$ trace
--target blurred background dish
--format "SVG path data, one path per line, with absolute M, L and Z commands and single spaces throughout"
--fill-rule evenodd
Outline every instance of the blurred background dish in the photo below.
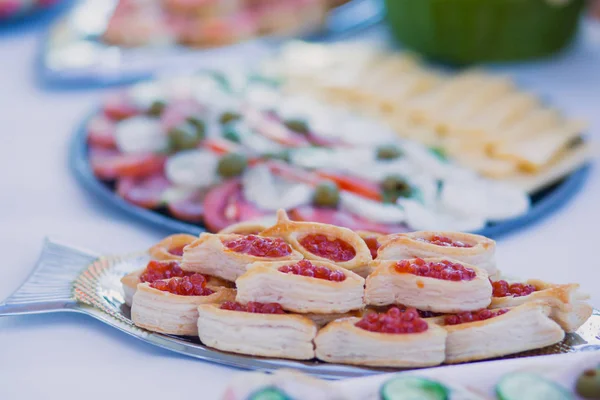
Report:
M 56 4 L 65 1 L 63 0 L 0 0 L 0 22 L 8 20 L 10 21 L 23 18 L 38 10 L 48 8 Z
M 423 0 L 419 1 L 407 0 L 386 0 L 387 20 L 395 37 L 407 47 L 429 57 L 447 62 L 463 64 L 492 61 L 508 61 L 530 59 L 549 55 L 561 49 L 569 43 L 576 32 L 584 0 Z

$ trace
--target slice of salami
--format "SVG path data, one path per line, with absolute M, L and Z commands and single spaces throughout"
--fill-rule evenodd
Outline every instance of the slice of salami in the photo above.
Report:
M 89 159 L 94 173 L 99 179 L 106 180 L 113 180 L 124 177 L 141 178 L 158 173 L 163 171 L 165 156 L 150 153 L 130 154 L 121 154 L 118 150 L 93 147 L 89 149 Z
M 107 148 L 111 149 L 116 148 L 115 130 L 116 128 L 115 122 L 104 115 L 97 115 L 90 120 L 87 126 L 88 142 L 91 146 Z
M 116 190 L 119 195 L 127 201 L 144 208 L 153 209 L 160 207 L 163 201 L 163 194 L 171 185 L 167 179 L 161 172 L 144 178 L 135 178 L 127 177 L 119 179 L 116 186 Z
M 167 208 L 170 214 L 176 218 L 188 222 L 197 223 L 202 222 L 204 213 L 204 208 L 205 192 L 199 190 L 194 192 L 186 198 L 167 204 Z
M 139 114 L 140 110 L 128 99 L 127 94 L 123 93 L 118 93 L 109 97 L 105 102 L 103 108 L 104 115 L 109 118 L 117 121 Z
M 372 222 L 348 212 L 329 208 L 322 208 L 311 206 L 302 206 L 290 211 L 290 216 L 293 220 L 317 222 L 345 227 L 356 231 L 359 230 L 381 233 L 399 233 L 409 231 L 405 225 L 389 225 Z
M 206 226 L 210 231 L 217 232 L 233 223 L 238 222 L 237 210 L 231 208 L 241 196 L 241 184 L 239 179 L 232 179 L 215 187 L 208 192 L 204 200 L 204 222 Z

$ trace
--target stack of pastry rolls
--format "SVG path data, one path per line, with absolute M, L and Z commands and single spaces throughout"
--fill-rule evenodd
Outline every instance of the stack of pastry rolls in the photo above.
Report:
M 149 250 L 151 260 L 146 269 L 133 272 L 122 279 L 125 301 L 131 308 L 132 321 L 139 327 L 166 334 L 198 336 L 202 344 L 219 350 L 248 355 L 304 360 L 317 359 L 326 362 L 383 367 L 420 367 L 492 358 L 550 346 L 563 340 L 565 333 L 576 331 L 593 312 L 576 284 L 556 285 L 536 280 L 517 282 L 503 280 L 495 262 L 495 242 L 479 235 L 450 232 L 414 232 L 386 236 L 318 223 L 292 221 L 280 210 L 276 225 L 268 227 L 240 224 L 218 234 L 204 233 L 199 236 L 172 235 Z

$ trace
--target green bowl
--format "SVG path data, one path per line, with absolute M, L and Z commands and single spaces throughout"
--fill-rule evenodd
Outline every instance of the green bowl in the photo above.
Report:
M 585 0 L 569 0 L 562 4 L 552 4 L 561 2 L 548 0 L 385 0 L 387 11 L 387 19 L 393 35 L 407 47 L 429 57 L 447 62 L 463 64 L 487 61 L 505 61 L 530 59 L 549 55 L 565 47 L 573 37 L 577 29 L 580 14 Z

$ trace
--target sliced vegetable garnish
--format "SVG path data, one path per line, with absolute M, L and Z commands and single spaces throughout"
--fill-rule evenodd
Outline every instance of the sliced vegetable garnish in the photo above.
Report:
M 252 394 L 247 400 L 291 400 L 284 392 L 276 388 L 266 388 Z
M 428 379 L 410 376 L 404 376 L 391 379 L 382 386 L 380 393 L 382 400 L 445 400 L 449 399 L 450 390 L 440 383 Z
M 390 160 L 398 158 L 402 156 L 402 152 L 397 146 L 393 145 L 382 145 L 384 146 L 380 146 L 377 150 L 377 158 L 381 160 Z
M 573 399 L 573 396 L 560 386 L 550 381 L 543 377 L 536 374 L 524 372 L 514 372 L 504 376 L 496 386 L 496 394 L 500 400 L 520 400 L 524 399 L 531 400 L 566 400 Z
M 381 190 L 377 184 L 366 180 L 346 175 L 325 171 L 316 171 L 316 174 L 325 179 L 330 180 L 336 183 L 340 189 L 349 191 L 367 198 L 375 200 L 382 200 Z
M 218 163 L 217 171 L 219 175 L 225 178 L 230 178 L 240 176 L 244 171 L 248 165 L 248 159 L 244 155 L 236 153 L 230 153 L 222 156 Z

